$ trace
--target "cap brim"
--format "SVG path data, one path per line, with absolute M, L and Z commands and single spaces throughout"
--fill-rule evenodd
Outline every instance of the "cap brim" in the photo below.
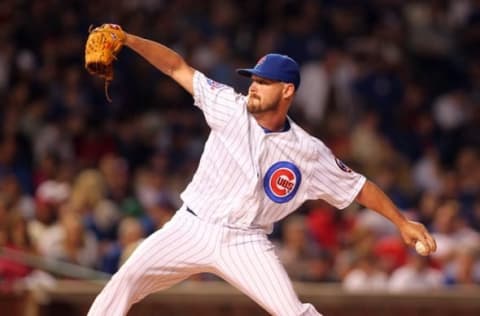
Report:
M 247 77 L 251 77 L 253 75 L 263 78 L 276 81 L 282 81 L 282 79 L 280 79 L 267 73 L 262 72 L 257 69 L 256 69 L 250 68 L 252 69 L 238 69 L 236 70 L 239 75 Z
M 254 69 L 250 69 L 246 68 L 248 69 L 237 69 L 236 71 L 239 75 L 247 77 L 251 77 L 254 73 Z
M 261 72 L 257 70 L 259 69 L 246 68 L 248 69 L 237 69 L 236 71 L 239 75 L 244 76 L 249 78 L 253 75 L 263 78 L 276 81 L 283 82 L 287 82 L 282 79 L 267 73 Z M 293 82 L 289 82 L 293 84 L 294 84 L 297 90 L 298 84 L 297 85 Z

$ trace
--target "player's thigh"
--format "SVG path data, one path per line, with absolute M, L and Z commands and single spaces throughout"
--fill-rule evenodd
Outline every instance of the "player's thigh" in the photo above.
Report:
M 284 268 L 275 253 L 273 245 L 266 239 L 260 239 L 246 235 L 237 244 L 222 248 L 220 259 L 217 266 L 220 276 L 242 291 L 273 315 L 321 315 L 309 304 L 302 304 L 299 300 L 294 290 L 291 282 Z
M 157 290 L 168 287 L 195 273 L 202 272 L 208 263 L 208 259 L 211 257 L 215 247 L 211 241 L 214 238 L 209 238 L 210 230 L 192 215 L 183 211 L 179 212 L 163 228 L 157 231 L 144 240 L 132 254 L 118 272 L 115 278 L 123 278 L 123 282 L 129 285 L 136 284 L 140 291 L 148 291 Z

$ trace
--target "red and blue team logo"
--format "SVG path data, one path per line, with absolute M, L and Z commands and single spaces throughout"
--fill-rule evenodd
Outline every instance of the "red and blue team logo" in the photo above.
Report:
M 225 85 L 213 80 L 209 78 L 207 78 L 207 83 L 210 87 L 213 90 L 221 88 L 225 86 Z
M 336 158 L 335 157 L 335 161 L 338 167 L 343 171 L 348 173 L 352 172 L 352 169 L 350 168 L 344 163 L 340 159 Z
M 272 165 L 268 170 L 264 178 L 264 189 L 268 197 L 273 201 L 277 203 L 285 203 L 291 200 L 295 195 L 301 183 L 301 174 L 299 168 L 292 163 L 285 161 L 281 161 Z

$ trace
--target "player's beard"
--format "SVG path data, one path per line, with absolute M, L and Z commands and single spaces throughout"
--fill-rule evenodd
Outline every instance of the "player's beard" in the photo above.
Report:
M 257 114 L 264 113 L 270 111 L 274 111 L 278 108 L 279 104 L 279 96 L 273 100 L 267 103 L 262 103 L 262 101 L 258 96 L 254 95 L 250 95 L 248 99 L 247 105 L 247 109 L 249 113 L 253 114 Z

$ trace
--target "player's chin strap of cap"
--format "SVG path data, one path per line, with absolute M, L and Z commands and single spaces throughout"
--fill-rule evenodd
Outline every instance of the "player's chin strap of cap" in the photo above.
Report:
M 186 207 L 186 209 L 187 211 L 195 216 L 196 216 L 198 215 L 194 212 L 188 207 Z

